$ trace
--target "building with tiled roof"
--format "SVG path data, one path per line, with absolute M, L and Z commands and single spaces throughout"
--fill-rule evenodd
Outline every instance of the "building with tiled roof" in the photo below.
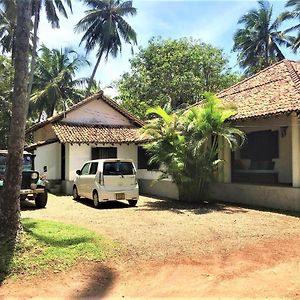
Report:
M 138 168 L 138 161 L 144 161 L 144 152 L 138 146 L 142 142 L 139 131 L 144 123 L 124 109 L 114 101 L 103 95 L 103 91 L 91 96 L 76 104 L 64 112 L 56 115 L 32 126 L 26 131 L 27 135 L 31 134 L 34 142 L 25 149 L 34 151 L 36 155 L 35 163 L 37 170 L 42 173 L 47 172 L 47 177 L 50 182 L 54 182 L 63 186 L 63 192 L 70 193 L 72 190 L 72 184 L 76 170 L 81 168 L 82 164 L 87 160 L 101 158 L 117 158 L 132 159 Z M 145 168 L 144 163 L 142 167 Z
M 284 209 L 300 210 L 300 125 L 299 121 L 300 109 L 300 64 L 293 61 L 283 60 L 218 93 L 218 97 L 226 104 L 234 105 L 238 113 L 232 118 L 232 124 L 247 133 L 247 140 L 243 148 L 233 153 L 225 146 L 220 156 L 225 160 L 223 169 L 220 173 L 219 183 L 212 186 L 212 197 L 223 200 Z
M 283 60 L 275 64 L 244 80 L 222 91 L 218 94 L 219 98 L 223 100 L 224 103 L 232 103 L 235 105 L 238 113 L 233 119 L 240 120 L 244 120 L 254 118 L 268 117 L 274 115 L 288 114 L 292 112 L 300 112 L 300 64 L 289 60 Z

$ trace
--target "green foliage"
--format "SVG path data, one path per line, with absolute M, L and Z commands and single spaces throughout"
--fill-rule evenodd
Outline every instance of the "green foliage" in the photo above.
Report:
M 247 75 L 251 75 L 280 60 L 284 59 L 284 56 L 280 49 L 281 45 L 290 46 L 290 38 L 283 32 L 279 30 L 279 28 L 281 21 L 280 17 L 273 19 L 273 8 L 268 1 L 258 0 L 259 9 L 253 9 L 239 19 L 238 24 L 242 24 L 244 27 L 237 30 L 234 36 L 234 44 L 233 51 L 238 52 L 238 61 L 241 67 L 244 68 Z
M 185 111 L 170 113 L 170 108 L 164 109 L 158 107 L 148 110 L 147 114 L 156 117 L 146 122 L 148 123 L 142 128 L 144 137 L 150 139 L 150 143 L 144 146 L 151 156 L 150 162 L 161 163 L 162 167 L 162 174 L 161 178 L 171 176 L 179 190 L 179 197 L 183 200 L 204 200 L 206 184 L 215 179 L 217 167 L 223 161 L 218 158 L 219 151 L 223 149 L 217 144 L 221 137 L 229 146 L 233 150 L 237 149 L 244 141 L 244 134 L 238 129 L 231 127 L 230 123 L 228 119 L 236 114 L 233 108 L 224 106 L 217 97 L 209 93 L 205 93 L 201 106 L 191 108 Z
M 84 64 L 88 62 L 79 56 L 76 52 L 69 49 L 61 50 L 54 49 L 50 50 L 44 44 L 39 51 L 41 53 L 37 60 L 36 68 L 34 76 L 33 92 L 31 96 L 29 112 L 31 118 L 40 120 L 43 112 L 49 117 L 53 115 L 54 111 L 59 112 L 63 111 L 69 106 L 83 99 L 83 90 L 79 89 L 80 84 L 87 79 L 76 80 L 75 78 L 76 71 Z
M 85 43 L 85 48 L 87 53 L 96 48 L 97 50 L 97 61 L 90 79 L 89 85 L 87 89 L 87 94 L 89 94 L 96 71 L 103 55 L 108 59 L 109 54 L 115 57 L 122 51 L 122 40 L 130 45 L 137 44 L 136 33 L 133 29 L 127 22 L 125 18 L 127 17 L 136 15 L 136 9 L 132 5 L 132 1 L 112 0 L 82 0 L 90 9 L 84 13 L 87 14 L 75 25 L 75 32 L 84 33 L 80 43 Z
M 13 48 L 14 32 L 16 25 L 16 1 L 14 0 L 0 0 L 0 48 L 3 54 L 4 53 L 8 53 L 12 52 Z M 2 4 L 2 8 L 1 10 L 1 6 Z
M 1 77 L 0 84 L 0 134 L 1 138 L 0 141 L 0 149 L 7 149 L 7 144 L 9 132 L 9 125 L 11 116 L 12 102 L 12 91 L 13 73 L 13 68 L 11 64 L 11 59 L 5 56 L 0 55 L 0 79 Z
M 28 219 L 23 219 L 22 223 L 24 230 L 19 242 L 16 246 L 14 256 L 10 264 L 9 275 L 19 276 L 20 274 L 27 276 L 40 274 L 46 271 L 60 271 L 72 266 L 80 259 L 84 259 L 98 261 L 105 259 L 110 253 L 115 245 L 105 240 L 92 231 L 72 225 L 68 225 L 61 223 L 51 221 L 47 221 Z
M 185 38 L 177 40 L 163 40 L 160 38 L 153 38 L 149 42 L 147 47 L 139 51 L 130 61 L 131 65 L 131 69 L 130 73 L 126 73 L 122 76 L 121 80 L 116 83 L 119 91 L 119 97 L 124 107 L 137 116 L 143 118 L 147 109 L 158 105 L 162 106 L 171 101 L 171 105 L 173 109 L 181 107 L 185 105 L 194 103 L 200 100 L 199 95 L 205 91 L 216 92 L 221 90 L 237 82 L 239 77 L 230 70 L 227 65 L 229 61 L 224 56 L 222 50 L 216 48 L 208 44 L 202 43 L 198 40 L 189 39 Z
M 299 49 L 300 45 L 300 21 L 299 23 L 300 17 L 300 2 L 297 0 L 288 0 L 285 7 L 292 8 L 292 10 L 286 11 L 281 14 L 280 17 L 281 22 L 288 20 L 296 20 L 296 24 L 288 28 L 283 32 L 285 33 L 289 33 L 291 32 L 296 33 L 296 36 L 291 36 L 290 40 L 292 44 L 292 50 L 295 52 Z

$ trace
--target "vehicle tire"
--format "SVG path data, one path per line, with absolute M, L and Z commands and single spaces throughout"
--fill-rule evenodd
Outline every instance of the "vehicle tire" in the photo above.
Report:
M 48 193 L 46 189 L 45 188 L 44 193 L 37 194 L 35 200 L 35 204 L 37 208 L 45 208 L 45 207 L 47 203 L 48 197 Z
M 78 194 L 78 190 L 76 186 L 74 186 L 73 189 L 73 199 L 75 200 L 79 200 L 80 198 L 80 196 Z
M 94 206 L 95 208 L 99 208 L 100 206 L 99 197 L 97 191 L 94 191 L 93 194 L 93 200 Z
M 136 206 L 137 202 L 137 200 L 128 200 L 129 204 L 129 206 L 133 207 Z

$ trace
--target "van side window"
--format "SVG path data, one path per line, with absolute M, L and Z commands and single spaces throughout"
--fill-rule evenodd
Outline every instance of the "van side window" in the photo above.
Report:
M 96 162 L 92 162 L 94 163 L 91 163 L 90 171 L 89 174 L 96 174 L 98 169 L 98 163 Z
M 82 167 L 81 171 L 81 175 L 88 175 L 89 174 L 90 164 L 91 163 L 87 163 Z

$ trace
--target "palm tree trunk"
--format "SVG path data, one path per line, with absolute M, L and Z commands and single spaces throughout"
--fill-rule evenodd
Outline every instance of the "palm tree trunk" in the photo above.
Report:
M 31 59 L 30 70 L 28 88 L 28 101 L 29 101 L 32 89 L 34 72 L 35 68 L 36 57 L 37 43 L 37 34 L 39 23 L 40 18 L 41 0 L 34 0 L 35 13 L 34 24 L 33 42 L 33 46 L 32 50 Z
M 17 236 L 18 231 L 20 227 L 20 203 L 19 199 L 20 195 L 23 153 L 25 137 L 25 126 L 28 104 L 26 100 L 27 96 L 28 68 L 29 34 L 30 36 L 31 6 L 31 1 L 25 0 L 17 0 L 17 18 L 14 67 L 15 71 L 14 76 L 14 86 L 12 112 L 8 149 L 7 168 L 5 177 L 5 181 L 3 193 L 0 198 L 0 248 L 10 242 L 14 242 Z M 2 254 L 1 248 L 0 253 Z
M 100 62 L 103 52 L 103 51 L 102 49 L 97 59 L 97 61 L 92 73 L 91 78 L 90 76 L 88 87 L 86 92 L 86 96 L 87 98 L 90 94 L 90 92 L 93 82 L 94 78 Z

